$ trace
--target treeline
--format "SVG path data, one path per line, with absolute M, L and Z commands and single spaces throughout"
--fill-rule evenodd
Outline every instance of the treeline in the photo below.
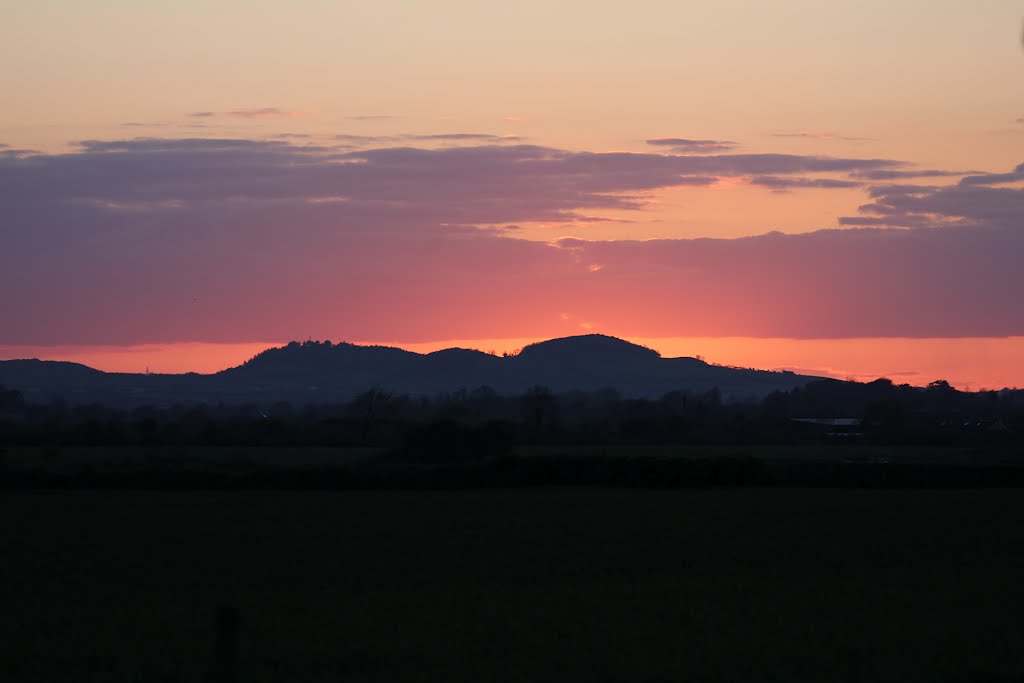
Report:
M 487 387 L 430 397 L 399 395 L 373 388 L 342 404 L 183 405 L 116 410 L 103 405 L 75 405 L 67 401 L 42 404 L 28 402 L 16 391 L 0 389 L 0 444 L 137 445 L 279 445 L 368 446 L 443 459 L 501 454 L 516 445 L 550 445 L 791 444 L 823 441 L 902 444 L 1014 444 L 1024 442 L 1024 391 L 960 392 L 941 380 L 923 388 L 892 384 L 889 380 L 861 383 L 824 380 L 787 392 L 775 392 L 759 402 L 724 403 L 718 392 L 671 392 L 655 400 L 625 398 L 613 389 L 555 394 L 539 386 L 518 396 L 502 396 Z

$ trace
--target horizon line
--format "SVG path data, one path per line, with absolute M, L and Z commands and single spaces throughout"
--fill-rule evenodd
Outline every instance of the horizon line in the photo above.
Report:
M 1024 337 L 970 337 L 936 338 L 879 337 L 831 339 L 804 339 L 780 337 L 663 337 L 603 335 L 656 350 L 663 358 L 692 357 L 723 367 L 764 369 L 863 382 L 883 378 L 920 387 L 938 379 L 945 379 L 958 388 L 968 390 L 1024 386 Z M 214 374 L 240 365 L 260 353 L 296 341 L 224 342 L 187 341 L 137 344 L 80 344 L 0 345 L 0 360 L 36 359 L 76 363 L 108 373 L 143 373 L 147 367 L 156 374 Z M 444 349 L 461 348 L 499 355 L 513 353 L 534 343 L 601 333 L 590 333 L 544 337 L 519 337 L 460 339 L 408 342 L 361 340 L 340 342 L 354 345 L 391 347 L 423 355 Z

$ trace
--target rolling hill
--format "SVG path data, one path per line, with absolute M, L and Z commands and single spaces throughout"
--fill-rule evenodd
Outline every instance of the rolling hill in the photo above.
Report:
M 374 387 L 397 393 L 428 395 L 487 386 L 502 394 L 517 394 L 540 384 L 556 392 L 612 388 L 629 397 L 657 397 L 672 391 L 703 392 L 717 387 L 725 401 L 761 397 L 775 390 L 787 390 L 821 378 L 811 376 L 716 366 L 694 358 L 662 358 L 656 351 L 609 336 L 595 334 L 549 340 L 530 345 L 515 355 L 499 357 L 474 350 L 456 348 L 421 354 L 391 347 L 322 342 L 297 342 L 266 350 L 240 365 L 208 376 L 191 373 L 178 375 L 107 373 L 73 363 L 32 360 L 0 361 L 0 385 L 21 391 L 31 400 L 63 399 L 75 403 L 98 402 L 115 405 L 129 405 L 204 402 L 260 403 L 271 400 L 286 400 L 299 403 L 341 401 Z

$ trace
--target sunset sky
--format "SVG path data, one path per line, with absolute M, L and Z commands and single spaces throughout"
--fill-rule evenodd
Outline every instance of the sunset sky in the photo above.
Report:
M 269 345 L 307 338 L 395 344 L 418 351 L 457 345 L 504 352 L 542 338 L 599 332 L 642 342 L 669 356 L 698 355 L 725 364 L 922 384 L 942 377 L 963 388 L 1024 386 L 1024 8 L 1020 0 L 544 1 L 178 0 L 172 3 L 131 0 L 0 0 L 0 357 L 76 360 L 110 371 L 212 371 L 234 365 Z

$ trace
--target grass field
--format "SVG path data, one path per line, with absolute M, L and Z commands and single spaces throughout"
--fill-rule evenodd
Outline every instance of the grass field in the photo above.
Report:
M 385 448 L 343 446 L 141 446 L 101 446 L 51 445 L 47 446 L 13 446 L 0 450 L 0 466 L 22 470 L 76 473 L 85 467 L 101 470 L 134 469 L 153 469 L 220 470 L 246 472 L 269 467 L 283 469 L 327 468 L 368 462 L 388 454 Z M 580 446 L 572 445 L 518 446 L 510 451 L 519 457 L 618 457 L 695 458 L 754 457 L 768 462 L 781 461 L 832 462 L 838 461 L 912 463 L 1017 464 L 1024 462 L 1024 457 L 1014 448 L 949 446 L 853 444 L 812 444 L 802 445 L 697 445 L 647 446 L 625 445 Z
M 0 681 L 209 681 L 217 606 L 232 603 L 240 614 L 239 681 L 1011 681 L 1024 680 L 1024 491 L 610 490 L 584 488 L 429 492 L 77 492 L 0 494 Z
M 244 472 L 266 467 L 303 469 L 350 465 L 381 455 L 383 449 L 358 447 L 272 446 L 101 446 L 52 445 L 48 446 L 15 446 L 0 450 L 0 465 L 18 470 L 67 472 L 75 473 L 86 467 L 102 470 L 133 469 L 189 469 L 206 471 L 220 469 Z

